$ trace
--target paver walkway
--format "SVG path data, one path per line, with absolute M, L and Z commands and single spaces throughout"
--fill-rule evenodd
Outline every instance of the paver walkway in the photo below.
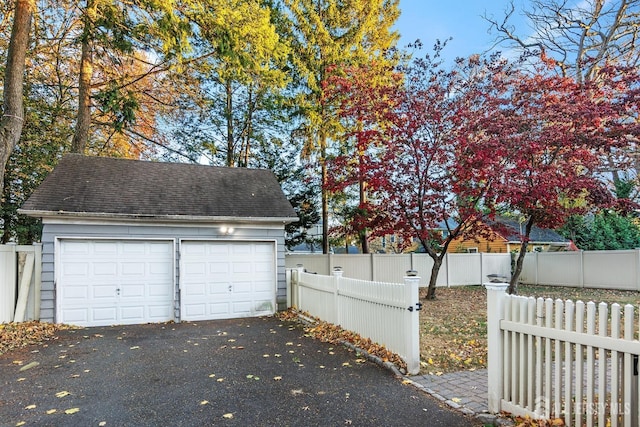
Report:
M 449 406 L 459 409 L 468 414 L 479 414 L 488 411 L 488 384 L 487 369 L 455 372 L 438 376 L 434 375 L 417 375 L 410 378 L 420 387 L 440 400 L 445 401 Z

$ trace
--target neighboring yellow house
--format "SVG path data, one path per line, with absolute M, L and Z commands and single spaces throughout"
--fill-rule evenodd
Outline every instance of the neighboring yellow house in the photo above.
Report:
M 509 253 L 513 251 L 519 251 L 521 244 L 521 235 L 524 231 L 525 224 L 521 224 L 517 220 L 509 218 L 498 218 L 494 222 L 500 224 L 508 229 L 508 233 L 501 233 L 491 230 L 488 237 L 479 237 L 475 239 L 464 239 L 458 238 L 453 240 L 449 246 L 447 252 L 452 253 Z M 578 250 L 573 243 L 552 230 L 540 228 L 534 225 L 530 234 L 530 239 L 527 250 L 531 251 Z

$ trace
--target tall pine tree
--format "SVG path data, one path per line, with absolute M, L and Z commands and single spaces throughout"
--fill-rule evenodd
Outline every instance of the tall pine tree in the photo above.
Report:
M 293 31 L 292 49 L 295 54 L 292 59 L 300 86 L 297 90 L 295 103 L 299 120 L 296 135 L 304 139 L 304 154 L 314 157 L 319 167 L 322 187 L 321 202 L 323 229 L 323 253 L 329 253 L 328 235 L 329 217 L 328 213 L 329 195 L 326 188 L 327 178 L 327 163 L 330 142 L 341 143 L 337 139 L 341 132 L 341 124 L 336 110 L 340 101 L 328 99 L 322 84 L 329 78 L 332 69 L 375 62 L 379 64 L 391 64 L 395 59 L 389 52 L 397 42 L 398 34 L 391 29 L 399 15 L 398 0 L 283 0 L 290 13 Z M 390 68 L 381 66 L 382 71 Z

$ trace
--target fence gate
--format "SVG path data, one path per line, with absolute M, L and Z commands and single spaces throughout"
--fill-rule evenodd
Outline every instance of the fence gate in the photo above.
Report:
M 489 410 L 493 412 L 506 411 L 518 415 L 547 419 L 562 418 L 566 426 L 640 426 L 638 358 L 640 347 L 638 339 L 638 320 L 634 305 L 600 304 L 515 296 L 505 294 L 506 285 L 487 285 Z
M 40 308 L 40 294 L 42 249 L 41 244 L 27 245 L 20 245 L 9 244 L 0 246 L 0 323 L 6 322 L 30 320 L 39 320 Z

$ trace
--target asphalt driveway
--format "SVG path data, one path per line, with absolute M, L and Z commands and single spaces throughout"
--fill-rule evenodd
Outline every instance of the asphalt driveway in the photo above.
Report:
M 155 324 L 81 329 L 62 332 L 60 338 L 46 346 L 33 347 L 0 355 L 0 426 L 196 426 L 219 425 L 264 426 L 341 426 L 345 425 L 390 426 L 461 426 L 478 425 L 477 421 L 440 405 L 435 399 L 398 379 L 393 374 L 342 346 L 333 346 L 305 336 L 299 325 L 272 318 L 251 318 L 219 321 L 173 324 Z M 39 365 L 20 371 L 34 361 Z

